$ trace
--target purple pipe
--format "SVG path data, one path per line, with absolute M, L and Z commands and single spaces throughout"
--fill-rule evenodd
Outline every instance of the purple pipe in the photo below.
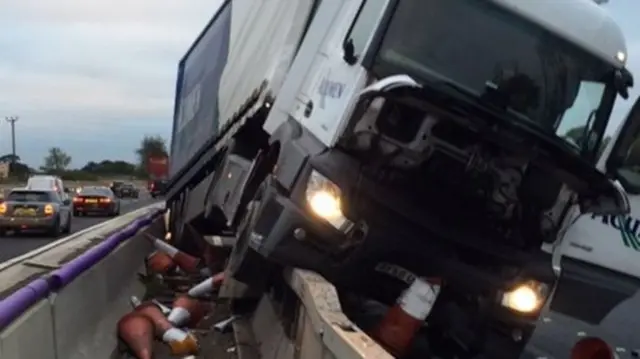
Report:
M 163 212 L 157 211 L 136 220 L 123 229 L 109 236 L 106 240 L 64 265 L 59 269 L 53 272 L 48 280 L 43 278 L 36 279 L 0 301 L 0 331 L 17 318 L 29 308 L 37 302 L 45 297 L 53 290 L 58 290 L 69 283 L 85 271 L 90 268 L 113 251 L 119 244 L 136 234 L 139 229 L 152 223 L 155 218 Z
M 57 270 L 51 273 L 49 279 L 51 290 L 58 290 L 68 284 L 84 272 L 111 253 L 117 247 L 123 242 L 136 234 L 139 229 L 151 223 L 158 213 L 153 213 L 134 221 L 126 227 L 111 235 L 101 243 L 90 249 L 81 255 L 70 261 Z
M 82 273 L 91 267 L 106 256 L 117 247 L 120 242 L 120 233 L 117 233 L 110 236 L 104 241 L 88 250 L 81 255 L 68 262 L 60 268 L 52 272 L 49 277 L 49 281 L 51 290 L 58 290 L 65 286 Z
M 49 291 L 48 283 L 45 279 L 39 278 L 24 286 L 1 301 L 0 302 L 0 331 L 6 327 L 28 309 L 37 302 L 48 295 Z

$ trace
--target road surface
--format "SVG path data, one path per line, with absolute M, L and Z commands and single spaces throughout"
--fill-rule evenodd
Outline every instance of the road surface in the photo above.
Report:
M 0 263 L 33 250 L 41 246 L 49 244 L 56 239 L 33 233 L 16 235 L 15 236 L 10 234 L 6 237 L 0 237 Z M 127 213 L 157 201 L 152 199 L 145 193 L 141 193 L 141 199 L 122 199 L 121 206 L 121 214 Z M 72 221 L 72 233 L 74 233 L 112 218 L 106 217 L 74 217 Z
M 522 358 L 531 359 L 564 359 L 569 357 L 569 351 L 573 343 L 585 336 L 597 336 L 606 340 L 616 351 L 620 359 L 633 358 L 638 358 L 638 350 L 640 350 L 640 294 L 635 296 L 621 304 L 610 313 L 599 326 L 592 326 L 559 314 L 549 313 L 543 315 L 530 346 L 530 350 Z M 588 300 L 592 298 L 584 298 Z

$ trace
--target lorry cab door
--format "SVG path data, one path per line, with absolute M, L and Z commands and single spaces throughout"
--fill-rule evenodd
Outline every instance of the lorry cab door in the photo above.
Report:
M 599 162 L 599 169 L 609 174 L 612 179 L 619 181 L 627 193 L 630 202 L 631 212 L 623 216 L 597 215 L 587 214 L 574 216 L 573 223 L 569 226 L 554 253 L 561 256 L 561 274 L 550 309 L 593 324 L 600 323 L 617 305 L 635 295 L 640 285 L 640 99 L 635 102 L 626 119 L 607 145 Z M 583 300 L 588 297 L 597 299 L 589 301 Z
M 314 58 L 306 77 L 297 96 L 292 115 L 323 143 L 328 146 L 332 146 L 337 139 L 344 119 L 350 112 L 350 108 L 355 105 L 358 93 L 365 87 L 367 79 L 367 72 L 361 65 L 362 59 L 373 38 L 386 9 L 389 5 L 389 0 L 356 0 L 342 2 L 341 16 L 336 16 L 330 28 Z M 353 60 L 346 60 L 344 50 L 345 46 L 351 47 Z M 321 7 L 326 5 L 328 9 L 331 2 L 324 2 Z

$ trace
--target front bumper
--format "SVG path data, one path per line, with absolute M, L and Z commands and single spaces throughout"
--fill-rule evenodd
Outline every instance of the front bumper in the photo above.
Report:
M 268 186 L 262 194 L 262 200 L 250 239 L 249 246 L 269 260 L 285 266 L 297 267 L 317 272 L 338 287 L 346 288 L 391 305 L 415 277 L 408 277 L 399 272 L 381 271 L 380 263 L 402 263 L 407 272 L 427 276 L 431 273 L 440 277 L 457 291 L 467 292 L 471 295 L 483 293 L 505 286 L 505 281 L 480 269 L 453 259 L 445 247 L 440 247 L 410 227 L 390 220 L 387 224 L 379 223 L 369 229 L 366 239 L 356 248 L 345 253 L 330 250 L 325 243 L 336 243 L 335 247 L 350 240 L 349 236 L 317 218 L 306 209 L 280 192 L 277 186 Z M 497 304 L 488 311 L 489 327 L 494 329 L 487 331 L 485 353 L 491 353 L 496 358 L 514 358 L 513 353 L 521 353 L 533 330 L 539 313 L 528 315 L 516 315 Z M 446 321 L 449 327 L 459 328 L 463 333 L 476 317 L 467 308 L 443 302 L 433 312 L 439 322 Z M 519 343 L 511 339 L 514 332 L 522 333 L 522 339 Z M 455 318 L 466 318 L 462 322 Z M 433 255 L 425 255 L 431 250 Z M 503 350 L 511 354 L 502 354 Z
M 354 239 L 353 234 L 343 233 L 326 222 L 319 219 L 298 203 L 281 192 L 276 185 L 266 187 L 264 191 L 250 246 L 269 259 L 287 266 L 300 267 L 318 272 L 334 283 L 343 283 L 350 286 L 369 286 L 369 282 L 361 280 L 371 273 L 380 272 L 376 268 L 381 263 L 402 263 L 409 271 L 428 276 L 432 273 L 444 277 L 450 283 L 469 292 L 480 293 L 486 292 L 488 288 L 501 288 L 513 285 L 504 279 L 456 259 L 456 247 L 433 238 L 425 229 L 408 222 L 398 215 L 394 215 L 388 211 L 369 223 L 365 239 L 349 250 L 350 244 Z M 543 266 L 550 260 L 546 257 L 534 258 L 527 266 L 529 278 L 551 283 L 555 278 L 550 266 Z
M 46 229 L 53 228 L 56 224 L 56 217 L 52 216 L 42 217 L 20 217 L 2 216 L 0 219 L 0 228 L 7 230 L 13 230 L 18 229 L 22 230 L 37 229 Z

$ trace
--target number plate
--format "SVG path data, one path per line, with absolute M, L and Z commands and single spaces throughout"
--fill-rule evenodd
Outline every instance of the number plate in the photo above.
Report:
M 29 216 L 35 216 L 36 214 L 36 210 L 31 208 L 18 208 L 13 211 L 13 214 L 18 217 Z

